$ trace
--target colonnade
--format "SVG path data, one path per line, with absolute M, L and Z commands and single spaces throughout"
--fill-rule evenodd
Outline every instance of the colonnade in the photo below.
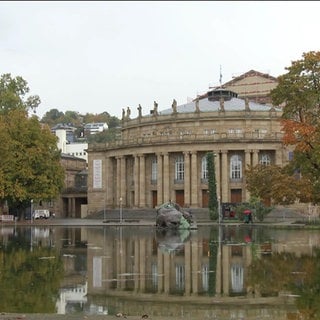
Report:
M 108 206 L 119 205 L 121 200 L 124 207 L 137 208 L 149 208 L 172 200 L 176 201 L 176 190 L 182 190 L 184 199 L 184 206 L 196 208 L 202 207 L 202 191 L 208 188 L 201 180 L 201 165 L 202 157 L 206 155 L 206 151 L 187 151 L 182 152 L 184 159 L 184 179 L 177 183 L 175 180 L 175 167 L 172 155 L 176 156 L 178 152 L 139 153 L 132 155 L 125 155 L 114 157 L 106 157 L 105 177 L 107 189 L 106 201 Z M 215 155 L 215 168 L 217 187 L 217 194 L 221 202 L 230 202 L 231 198 L 230 177 L 230 153 L 235 154 L 241 154 L 242 160 L 242 172 L 249 165 L 256 166 L 259 162 L 259 149 L 243 149 L 241 150 L 211 150 Z M 151 161 L 156 157 L 157 162 L 156 169 L 156 180 L 151 183 Z M 273 150 L 275 164 L 282 165 L 281 151 Z M 243 190 L 243 201 L 249 201 L 249 194 L 245 189 L 245 183 L 243 182 L 236 187 Z M 153 194 L 156 194 L 156 203 L 152 203 Z M 129 158 L 132 164 L 131 168 L 128 163 Z M 269 153 L 271 149 L 266 149 Z M 116 177 L 112 177 L 115 172 Z

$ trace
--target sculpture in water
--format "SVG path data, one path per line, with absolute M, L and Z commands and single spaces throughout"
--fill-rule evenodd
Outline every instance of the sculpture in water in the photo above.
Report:
M 187 211 L 182 208 L 177 204 L 171 201 L 163 204 L 158 207 L 157 208 L 156 222 L 156 226 L 160 228 L 179 229 L 190 229 L 192 222 L 192 217 L 191 213 Z

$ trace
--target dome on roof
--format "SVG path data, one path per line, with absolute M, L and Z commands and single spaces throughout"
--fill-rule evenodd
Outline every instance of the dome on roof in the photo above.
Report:
M 218 101 L 222 98 L 226 101 L 230 100 L 232 98 L 237 98 L 238 94 L 230 90 L 229 90 L 222 88 L 217 88 L 213 90 L 207 92 L 209 102 L 210 101 Z

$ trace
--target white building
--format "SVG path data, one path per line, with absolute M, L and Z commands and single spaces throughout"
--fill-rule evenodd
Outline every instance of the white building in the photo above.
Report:
M 58 142 L 57 145 L 61 152 L 67 154 L 84 159 L 88 162 L 88 156 L 86 150 L 88 147 L 88 143 L 80 142 L 69 142 L 67 139 L 67 131 L 64 129 L 57 129 L 59 130 L 55 130 L 55 134 L 58 138 Z
M 103 132 L 104 130 L 108 129 L 108 127 L 107 123 L 103 122 L 101 123 L 89 123 L 85 124 L 84 128 L 85 132 L 89 132 L 90 134 L 94 134 L 99 132 Z

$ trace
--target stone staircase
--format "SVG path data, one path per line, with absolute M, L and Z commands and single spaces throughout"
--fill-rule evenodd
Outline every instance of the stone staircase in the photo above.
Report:
M 155 222 L 156 216 L 156 209 L 127 209 L 123 208 L 122 211 L 122 219 L 131 221 L 136 220 L 154 220 Z M 120 209 L 106 209 L 105 212 L 103 210 L 91 215 L 86 218 L 93 219 L 113 221 L 118 221 L 120 218 Z M 187 211 L 191 212 L 193 217 L 193 221 L 210 221 L 208 208 L 198 208 L 196 209 L 184 209 Z

